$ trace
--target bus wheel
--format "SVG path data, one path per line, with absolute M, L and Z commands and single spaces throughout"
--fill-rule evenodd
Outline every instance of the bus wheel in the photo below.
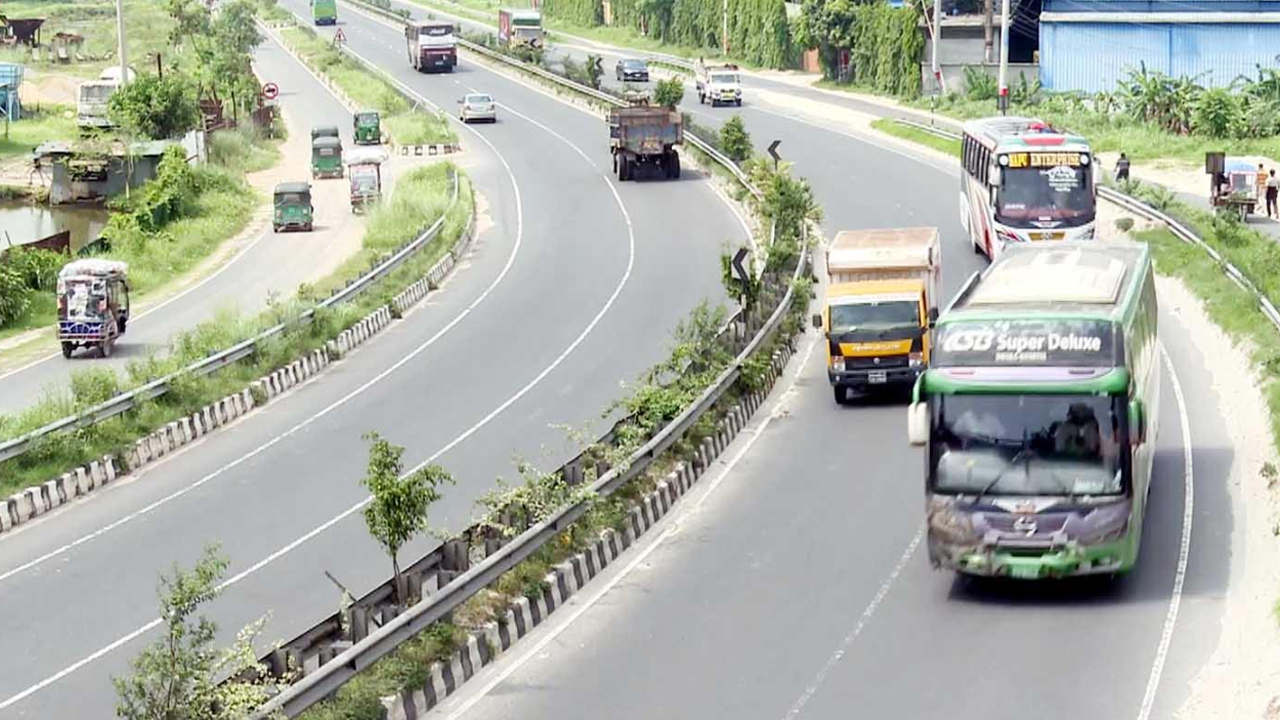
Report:
M 841 384 L 837 384 L 833 386 L 835 402 L 839 405 L 846 405 L 848 402 L 848 386 Z

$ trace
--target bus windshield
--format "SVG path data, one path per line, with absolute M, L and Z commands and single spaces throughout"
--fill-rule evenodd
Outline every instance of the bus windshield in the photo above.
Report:
M 1095 214 L 1095 202 L 1091 186 L 1089 166 L 1073 167 L 1060 166 L 1051 168 L 1020 168 L 1004 170 L 1003 182 L 998 191 L 995 211 L 997 221 L 1013 227 L 1051 227 L 1081 225 L 1093 221 Z
M 918 303 L 912 300 L 901 300 L 897 301 L 877 302 L 832 305 L 830 309 L 830 330 L 833 335 L 849 333 L 866 330 L 870 331 L 887 330 L 902 328 L 918 329 L 920 325 L 919 308 Z
M 1127 433 L 1124 397 L 1116 396 L 1037 394 L 1015 395 L 956 395 L 934 396 L 930 460 L 930 484 L 935 492 L 953 494 L 1037 495 L 1041 496 L 1118 495 L 1126 491 L 1123 472 Z
M 453 31 L 451 25 L 438 25 L 436 26 L 425 26 L 421 28 L 420 36 L 437 37 L 442 37 L 451 35 Z

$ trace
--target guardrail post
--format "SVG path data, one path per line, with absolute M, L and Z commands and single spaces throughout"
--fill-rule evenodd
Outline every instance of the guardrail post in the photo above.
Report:
M 351 609 L 351 616 L 350 633 L 352 642 L 360 642 L 368 635 L 369 623 L 368 611 L 365 607 L 359 606 L 353 606 Z

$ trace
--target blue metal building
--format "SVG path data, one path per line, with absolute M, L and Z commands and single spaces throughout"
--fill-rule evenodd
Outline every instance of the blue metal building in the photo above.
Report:
M 1258 67 L 1280 68 L 1280 0 L 1045 0 L 1040 21 L 1040 79 L 1044 87 L 1056 91 L 1111 91 L 1128 72 L 1141 66 L 1173 76 L 1193 76 L 1204 86 L 1226 86 L 1240 76 L 1257 77 Z

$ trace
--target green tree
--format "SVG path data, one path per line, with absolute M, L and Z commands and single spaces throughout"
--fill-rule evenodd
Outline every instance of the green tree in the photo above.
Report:
M 749 134 L 746 130 L 740 115 L 736 114 L 721 127 L 720 134 L 720 147 L 727 156 L 736 162 L 740 163 L 746 160 L 752 154 L 752 142 Z
M 653 103 L 674 110 L 679 104 L 683 98 L 685 89 L 682 80 L 676 76 L 665 80 L 661 80 L 656 83 L 653 95 Z
M 200 125 L 201 117 L 195 96 L 194 84 L 184 74 L 170 73 L 162 78 L 155 75 L 143 74 L 111 95 L 108 102 L 108 111 L 110 119 L 132 136 L 156 139 L 166 139 L 180 136 Z
M 403 473 L 403 447 L 393 445 L 374 432 L 369 432 L 363 437 L 371 443 L 366 477 L 361 482 L 372 494 L 372 501 L 363 511 L 369 533 L 388 554 L 392 562 L 397 597 L 403 604 L 405 597 L 398 557 L 398 550 L 413 537 L 428 528 L 428 508 L 442 497 L 438 489 L 441 484 L 454 482 L 449 473 L 438 465 L 430 465 L 407 474 Z
M 165 0 L 166 8 L 176 24 L 169 37 L 177 52 L 177 62 L 195 80 L 198 97 L 219 101 L 229 100 L 235 108 L 248 108 L 255 102 L 259 86 L 250 66 L 251 52 L 264 40 L 256 24 L 257 6 L 253 0 L 229 0 L 220 4 L 215 15 L 202 0 Z
M 858 0 L 804 0 L 796 27 L 795 42 L 806 48 L 819 50 L 819 60 L 826 79 L 838 79 L 838 51 L 852 46 Z
M 229 564 L 216 546 L 208 546 L 200 561 L 190 571 L 174 566 L 171 576 L 161 576 L 158 590 L 164 637 L 144 650 L 131 661 L 132 676 L 112 679 L 118 695 L 117 716 L 125 720 L 240 720 L 285 686 L 290 678 L 275 679 L 256 658 L 253 645 L 266 621 L 266 616 L 241 630 L 232 646 L 221 651 L 212 646 L 218 626 L 198 613 L 199 608 L 219 595 L 218 585 Z M 250 681 L 239 678 L 256 675 L 260 680 Z M 219 684 L 224 676 L 231 679 Z
M 594 89 L 599 89 L 604 72 L 602 66 L 602 58 L 598 55 L 590 54 L 587 58 L 585 69 L 587 84 Z

